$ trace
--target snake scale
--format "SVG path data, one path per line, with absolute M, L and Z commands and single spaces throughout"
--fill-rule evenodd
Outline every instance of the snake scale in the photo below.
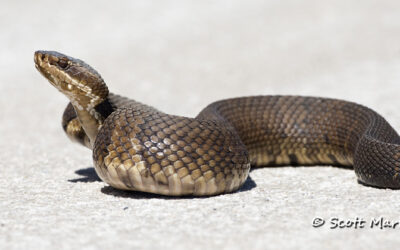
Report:
M 215 102 L 206 107 L 194 118 L 183 117 L 166 114 L 154 108 L 136 101 L 110 93 L 103 79 L 94 69 L 82 61 L 53 51 L 36 51 L 34 56 L 35 66 L 44 77 L 70 100 L 62 119 L 63 128 L 71 140 L 78 142 L 92 150 L 95 169 L 101 179 L 116 189 L 133 190 L 175 196 L 192 195 L 197 196 L 214 195 L 231 192 L 238 190 L 248 177 L 250 166 L 297 165 L 336 165 L 353 167 L 360 183 L 371 186 L 396 189 L 400 187 L 400 137 L 384 118 L 369 108 L 350 102 L 335 99 L 294 96 L 261 96 L 234 98 Z

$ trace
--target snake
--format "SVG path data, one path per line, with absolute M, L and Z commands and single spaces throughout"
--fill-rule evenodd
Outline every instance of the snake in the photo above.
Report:
M 327 165 L 353 168 L 359 183 L 372 187 L 396 189 L 400 188 L 400 137 L 383 117 L 371 109 L 352 102 L 336 99 L 306 96 L 287 96 L 281 95 L 240 97 L 217 101 L 207 106 L 194 118 L 167 114 L 153 107 L 110 92 L 104 80 L 96 70 L 81 60 L 53 51 L 35 51 L 34 56 L 35 67 L 52 85 L 68 98 L 69 102 L 62 116 L 62 126 L 68 137 L 73 141 L 81 144 L 91 150 L 95 171 L 102 181 L 117 189 L 138 191 L 170 196 L 209 196 L 233 192 L 239 189 L 248 178 L 251 167 L 310 165 Z

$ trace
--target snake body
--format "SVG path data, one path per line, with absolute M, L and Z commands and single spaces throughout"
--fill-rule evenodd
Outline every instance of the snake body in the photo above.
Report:
M 369 108 L 347 101 L 325 98 L 293 96 L 260 96 L 236 98 L 219 101 L 211 104 L 204 109 L 194 118 L 169 115 L 142 103 L 110 93 L 104 81 L 98 73 L 83 61 L 52 51 L 36 51 L 34 58 L 36 68 L 59 90 L 71 100 L 64 113 L 62 123 L 64 130 L 71 139 L 80 143 L 92 150 L 95 169 L 101 179 L 115 188 L 176 196 L 188 195 L 203 196 L 232 192 L 240 188 L 247 178 L 251 166 L 296 165 L 334 165 L 354 167 L 357 178 L 360 182 L 371 186 L 396 189 L 400 187 L 400 137 L 384 118 Z

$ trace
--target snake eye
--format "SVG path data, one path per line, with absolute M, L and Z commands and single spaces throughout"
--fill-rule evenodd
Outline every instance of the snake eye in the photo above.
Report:
M 63 69 L 66 69 L 68 67 L 68 63 L 65 59 L 61 59 L 57 62 L 58 66 L 59 66 Z

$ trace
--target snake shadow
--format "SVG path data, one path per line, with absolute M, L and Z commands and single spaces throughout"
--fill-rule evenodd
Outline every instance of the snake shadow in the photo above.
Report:
M 81 176 L 83 177 L 67 180 L 70 182 L 76 183 L 81 182 L 87 183 L 94 182 L 100 182 L 102 181 L 98 176 L 93 167 L 87 167 L 89 168 L 80 169 L 75 171 L 76 174 Z

